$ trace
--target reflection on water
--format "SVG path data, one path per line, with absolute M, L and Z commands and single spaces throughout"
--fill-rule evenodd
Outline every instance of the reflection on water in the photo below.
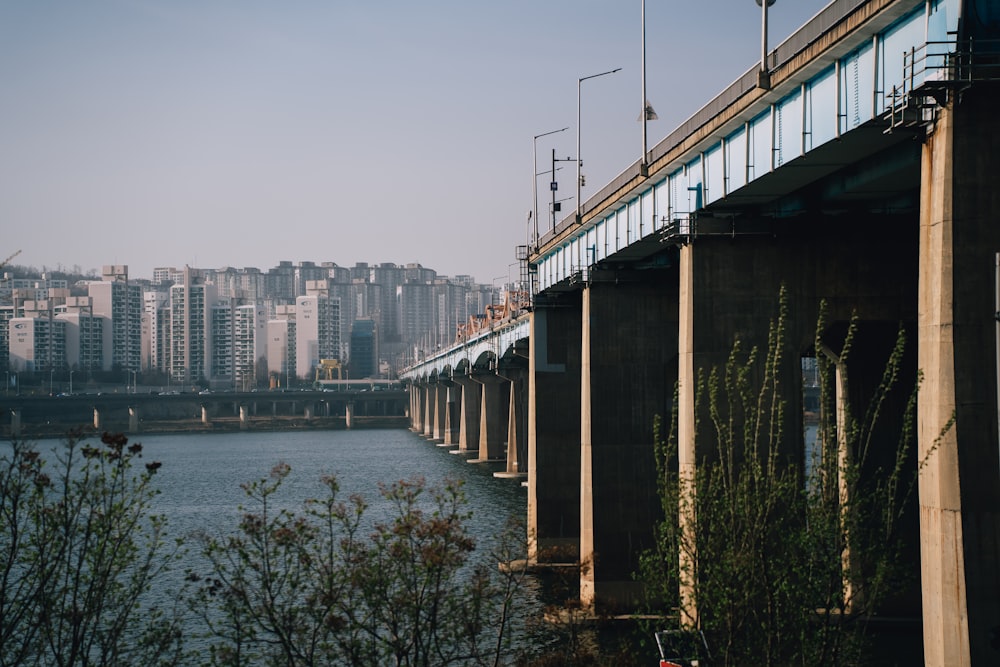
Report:
M 446 478 L 463 480 L 472 517 L 468 528 L 477 541 L 488 543 L 512 516 L 524 518 L 526 510 L 526 492 L 516 481 L 493 479 L 491 467 L 467 464 L 464 457 L 454 455 L 405 430 L 361 430 L 195 435 L 138 437 L 144 446 L 144 458 L 164 462 L 157 477 L 162 493 L 156 500 L 155 511 L 167 515 L 174 534 L 185 534 L 193 530 L 225 531 L 234 527 L 240 505 L 245 499 L 240 484 L 267 476 L 274 465 L 280 462 L 290 465 L 292 472 L 283 485 L 281 498 L 289 509 L 298 509 L 305 498 L 321 495 L 324 490 L 318 479 L 325 474 L 334 474 L 340 482 L 342 495 L 360 493 L 374 508 L 378 500 L 378 484 L 422 476 L 431 484 L 439 484 Z
M 342 497 L 355 493 L 361 494 L 369 504 L 367 515 L 371 521 L 387 514 L 391 507 L 378 496 L 378 485 L 421 476 L 431 485 L 439 485 L 446 479 L 462 479 L 471 517 L 466 524 L 470 534 L 477 542 L 479 555 L 484 559 L 511 517 L 522 521 L 526 515 L 526 491 L 518 481 L 493 478 L 497 464 L 468 464 L 466 458 L 436 446 L 406 430 L 316 431 L 136 436 L 129 441 L 143 443 L 143 462 L 159 461 L 163 463 L 154 480 L 161 493 L 153 501 L 152 512 L 167 517 L 169 536 L 186 538 L 201 530 L 218 536 L 235 530 L 239 521 L 240 505 L 248 502 L 240 484 L 267 477 L 276 463 L 287 463 L 292 469 L 274 502 L 275 509 L 301 510 L 304 499 L 324 496 L 320 476 L 334 473 L 340 483 Z M 161 579 L 150 603 L 171 607 L 184 581 L 185 568 L 204 572 L 205 564 L 195 541 L 189 540 L 184 557 L 165 581 Z M 530 615 L 540 616 L 532 581 L 526 588 Z M 57 440 L 37 443 L 43 451 L 61 446 Z M 199 643 L 196 639 L 188 644 L 197 650 Z

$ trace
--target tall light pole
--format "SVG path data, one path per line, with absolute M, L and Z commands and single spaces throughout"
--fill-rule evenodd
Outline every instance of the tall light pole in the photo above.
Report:
M 768 7 L 775 4 L 776 0 L 756 0 L 756 2 L 762 9 L 762 46 L 760 70 L 758 74 L 758 87 L 766 89 L 770 89 L 770 77 L 767 62 L 768 11 Z
M 638 120 L 642 121 L 642 157 L 640 163 L 640 172 L 643 177 L 648 176 L 648 147 L 647 124 L 648 120 L 657 120 L 658 117 L 647 99 L 646 90 L 646 49 L 645 45 L 646 35 L 645 6 L 645 0 L 641 1 L 641 22 L 642 26 L 641 37 L 641 48 L 642 52 L 641 65 L 642 110 Z
M 649 106 L 646 96 L 646 55 L 645 40 L 646 36 L 645 23 L 645 0 L 641 1 L 641 24 L 642 29 L 641 40 L 642 57 L 641 62 L 642 111 L 641 113 L 642 127 L 642 156 L 640 167 L 643 176 L 648 175 L 647 154 L 648 150 L 647 129 L 647 122 L 649 118 L 648 108 Z
M 537 194 L 537 178 L 538 174 L 537 165 L 537 139 L 549 135 L 562 132 L 568 129 L 568 126 L 557 130 L 550 131 L 533 136 L 533 176 L 532 180 L 533 202 L 533 206 L 532 211 L 534 223 L 534 234 L 535 244 L 537 248 L 539 236 L 537 207 L 538 209 Z
M 615 73 L 621 70 L 621 67 L 608 71 L 584 77 L 578 79 L 577 94 L 577 136 L 576 157 L 577 165 L 576 184 L 577 204 L 576 221 L 578 225 L 582 222 L 582 207 L 581 194 L 582 182 L 581 169 L 582 165 L 581 146 L 581 85 L 583 81 Z

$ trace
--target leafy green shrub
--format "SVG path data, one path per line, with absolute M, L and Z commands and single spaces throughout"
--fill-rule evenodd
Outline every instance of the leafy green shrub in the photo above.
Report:
M 52 466 L 37 449 L 16 440 L 0 459 L 0 665 L 145 665 L 168 664 L 179 658 L 180 637 L 176 619 L 149 602 L 150 588 L 173 562 L 165 540 L 165 519 L 149 514 L 150 504 L 157 492 L 152 484 L 159 462 L 148 463 L 137 471 L 133 469 L 141 457 L 142 444 L 130 444 L 124 435 L 103 434 L 99 447 L 86 444 L 79 432 L 71 434 Z
M 508 646 L 512 607 L 523 570 L 469 561 L 476 547 L 466 528 L 467 513 L 460 482 L 448 481 L 438 489 L 416 479 L 379 487 L 381 495 L 391 509 L 385 521 L 366 522 L 367 504 L 358 495 L 341 502 L 337 479 L 324 476 L 325 497 L 308 501 L 300 511 L 274 510 L 276 495 L 291 469 L 282 463 L 273 469 L 270 478 L 243 485 L 251 507 L 245 508 L 237 532 L 227 537 L 202 536 L 205 551 L 212 568 L 204 577 L 191 575 L 200 585 L 195 607 L 200 610 L 211 638 L 211 665 L 242 665 L 389 664 L 402 665 L 500 664 Z

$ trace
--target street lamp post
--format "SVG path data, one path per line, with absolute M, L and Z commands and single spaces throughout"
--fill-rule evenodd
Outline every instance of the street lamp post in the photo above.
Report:
M 532 213 L 534 222 L 534 237 L 536 248 L 537 246 L 539 237 L 538 222 L 538 217 L 537 178 L 539 174 L 537 167 L 537 139 L 549 135 L 562 132 L 568 129 L 568 126 L 557 130 L 550 131 L 533 136 L 533 177 L 532 181 L 533 201 Z
M 770 80 L 769 69 L 767 63 L 767 47 L 768 25 L 768 8 L 774 4 L 777 0 L 756 0 L 756 2 L 762 9 L 762 45 L 760 70 L 758 74 L 758 87 L 766 89 L 770 89 Z
M 581 170 L 582 166 L 581 143 L 581 85 L 583 81 L 615 73 L 621 70 L 621 67 L 615 69 L 597 74 L 584 77 L 578 78 L 577 93 L 577 144 L 576 149 L 577 171 L 576 177 L 577 203 L 576 221 L 578 224 L 582 222 L 582 204 L 581 197 L 582 181 Z
M 645 8 L 645 0 L 641 2 L 641 22 L 642 26 L 641 43 L 641 64 L 642 110 L 638 120 L 642 123 L 642 157 L 640 163 L 640 174 L 644 177 L 649 176 L 648 151 L 648 138 L 647 127 L 648 121 L 659 119 L 648 100 L 646 94 L 646 31 Z
M 647 122 L 649 118 L 648 107 L 648 102 L 646 98 L 646 53 L 645 40 L 646 36 L 645 23 L 645 0 L 641 1 L 641 26 L 642 30 L 641 39 L 641 46 L 642 56 L 641 60 L 642 114 L 641 118 L 642 122 L 642 158 L 640 162 L 640 167 L 643 176 L 648 175 L 648 171 L 647 156 L 648 152 L 647 129 Z

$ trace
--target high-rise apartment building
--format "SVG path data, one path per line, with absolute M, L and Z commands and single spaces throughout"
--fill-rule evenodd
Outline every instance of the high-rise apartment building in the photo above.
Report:
M 266 352 L 270 387 L 278 386 L 287 387 L 293 378 L 297 378 L 296 369 L 296 307 L 284 305 L 276 307 L 275 318 L 267 321 L 267 335 Z
M 379 353 L 377 324 L 372 319 L 361 319 L 354 322 L 351 335 L 351 355 L 348 365 L 350 377 L 358 379 L 377 377 L 379 368 Z
M 266 311 L 262 304 L 238 306 L 234 311 L 233 330 L 234 363 L 233 368 L 235 390 L 247 391 L 255 387 L 266 379 L 267 367 L 266 363 L 267 325 Z
M 295 268 L 290 261 L 281 261 L 278 266 L 271 268 L 264 277 L 266 291 L 269 297 L 273 298 L 279 303 L 293 303 L 296 296 L 295 287 Z
M 306 285 L 307 295 L 296 298 L 296 367 L 299 378 L 310 379 L 314 377 L 315 370 L 323 359 L 340 359 L 341 346 L 340 333 L 340 300 L 329 296 L 326 279 L 321 281 L 308 281 Z
M 57 317 L 67 322 L 66 335 L 68 369 L 85 371 L 89 374 L 95 371 L 111 369 L 110 354 L 111 350 L 110 341 L 112 326 L 111 319 L 94 312 L 93 298 L 87 296 L 69 296 L 62 299 L 63 303 L 57 309 Z
M 16 317 L 9 320 L 10 336 L 9 366 L 12 372 L 25 372 L 29 373 L 62 371 L 66 369 L 65 329 L 67 324 L 59 319 L 44 317 Z
M 111 333 L 110 340 L 106 342 L 107 357 L 110 361 L 111 370 L 139 371 L 141 367 L 142 349 L 142 318 L 143 306 L 142 285 L 136 282 L 129 282 L 127 265 L 108 265 L 103 267 L 101 281 L 93 281 L 87 284 L 88 294 L 91 298 L 94 315 L 107 317 L 111 323 Z
M 232 300 L 228 298 L 220 298 L 213 303 L 210 308 L 210 325 L 208 331 L 211 365 L 206 378 L 214 384 L 229 386 L 233 385 L 235 348 L 234 343 L 234 316 L 232 304 Z
M 184 283 L 170 287 L 170 339 L 169 372 L 171 380 L 179 383 L 198 382 L 208 378 L 212 365 L 209 334 L 211 309 L 216 300 L 214 285 L 196 283 L 191 271 L 186 271 Z
M 169 369 L 170 341 L 170 295 L 168 289 L 146 291 L 144 295 L 143 329 L 144 333 L 142 370 L 167 374 Z

